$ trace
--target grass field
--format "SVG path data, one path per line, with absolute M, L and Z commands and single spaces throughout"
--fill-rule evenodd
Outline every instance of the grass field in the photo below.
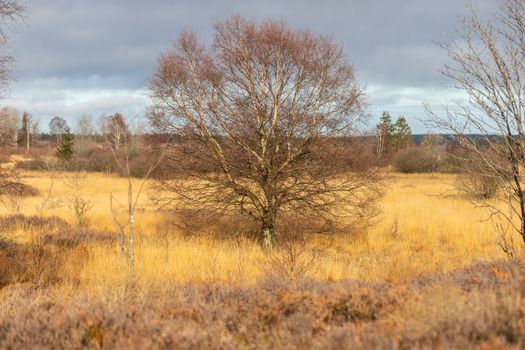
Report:
M 348 279 L 375 280 L 411 278 L 426 272 L 443 272 L 460 268 L 478 261 L 489 261 L 502 258 L 503 254 L 497 245 L 495 230 L 483 209 L 478 209 L 462 195 L 453 192 L 454 175 L 409 175 L 393 174 L 388 177 L 385 196 L 381 204 L 381 212 L 374 225 L 366 229 L 361 228 L 332 235 L 316 235 L 309 243 L 307 254 L 315 254 L 315 262 L 307 272 L 312 277 L 322 280 L 343 280 Z M 166 281 L 203 281 L 218 280 L 236 283 L 252 283 L 269 271 L 265 263 L 265 255 L 256 243 L 242 237 L 228 240 L 213 240 L 204 235 L 191 236 L 183 235 L 168 212 L 156 211 L 145 192 L 141 199 L 137 216 L 137 275 L 142 283 L 149 285 Z M 125 275 L 116 244 L 94 244 L 81 247 L 89 252 L 87 262 L 83 265 L 72 259 L 68 271 L 87 288 L 99 289 L 121 284 Z M 127 184 L 125 179 L 101 174 L 88 174 L 82 183 L 81 196 L 92 201 L 93 208 L 87 215 L 88 227 L 98 231 L 115 231 L 109 204 L 110 193 L 125 204 Z M 75 191 L 68 184 L 68 174 L 54 174 L 51 203 L 56 197 L 63 200 L 45 211 L 44 215 L 57 215 L 74 225 L 74 216 L 64 200 Z M 42 202 L 49 192 L 50 180 L 48 173 L 26 173 L 26 182 L 38 188 L 44 196 L 25 199 L 20 206 L 25 215 L 37 214 Z M 25 228 L 8 233 L 20 241 L 30 241 L 31 233 Z
M 136 273 L 133 279 L 119 250 L 109 197 L 125 202 L 127 186 L 126 179 L 100 174 L 87 174 L 80 189 L 69 186 L 71 174 L 55 174 L 51 191 L 49 173 L 25 173 L 23 181 L 39 189 L 42 195 L 26 198 L 17 205 L 21 215 L 13 215 L 13 207 L 1 208 L 0 228 L 4 243 L 0 239 L 0 347 L 16 349 L 37 348 L 114 348 L 307 349 L 377 348 L 381 349 L 434 348 L 489 349 L 521 348 L 525 343 L 525 270 L 522 263 L 505 262 L 505 256 L 496 243 L 497 233 L 483 209 L 476 208 L 462 195 L 454 192 L 455 176 L 388 174 L 381 212 L 374 225 L 329 235 L 316 234 L 300 249 L 294 266 L 301 268 L 301 276 L 291 280 L 278 273 L 289 263 L 286 250 L 263 251 L 258 244 L 243 236 L 224 238 L 215 226 L 193 235 L 183 231 L 169 211 L 157 211 L 145 192 L 137 211 Z M 93 203 L 84 228 L 75 227 L 75 217 L 66 202 L 75 192 Z

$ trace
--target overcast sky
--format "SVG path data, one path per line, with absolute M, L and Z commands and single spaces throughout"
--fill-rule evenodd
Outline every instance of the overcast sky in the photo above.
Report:
M 294 27 L 332 35 L 335 41 L 343 45 L 348 56 L 355 65 L 360 82 L 366 86 L 368 111 L 376 119 L 382 110 L 389 110 L 394 117 L 400 114 L 406 115 L 416 133 L 427 131 L 417 120 L 423 116 L 422 101 L 426 100 L 435 105 L 455 102 L 461 97 L 437 71 L 447 59 L 443 52 L 435 43 L 446 39 L 457 25 L 459 16 L 469 14 L 466 0 L 258 0 L 68 0 L 23 0 L 29 9 L 24 23 L 18 25 L 11 38 L 11 48 L 18 59 L 13 71 L 16 78 L 2 104 L 28 111 L 39 120 L 44 131 L 50 118 L 56 115 L 62 116 L 72 123 L 78 115 L 87 114 L 96 118 L 100 115 L 120 112 L 129 117 L 143 114 L 148 102 L 148 93 L 145 86 L 153 71 L 158 54 L 169 47 L 181 29 L 192 28 L 205 40 L 211 39 L 213 23 L 236 13 L 255 19 L 283 19 Z M 496 0 L 474 0 L 474 7 L 485 17 L 496 9 Z

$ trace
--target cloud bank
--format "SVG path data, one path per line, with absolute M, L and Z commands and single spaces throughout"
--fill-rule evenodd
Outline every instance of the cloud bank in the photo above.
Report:
M 258 20 L 270 18 L 284 20 L 294 27 L 330 35 L 342 45 L 356 68 L 358 77 L 367 90 L 369 113 L 376 117 L 385 109 L 395 115 L 405 113 L 417 133 L 426 131 L 418 119 L 423 116 L 422 101 L 426 100 L 435 104 L 455 102 L 462 99 L 437 72 L 446 60 L 446 55 L 435 43 L 447 39 L 447 33 L 452 33 L 458 22 L 458 17 L 469 13 L 467 3 L 462 0 L 327 0 L 323 1 L 303 0 L 269 0 L 265 1 L 245 0 L 204 0 L 184 1 L 162 0 L 98 0 L 82 1 L 60 0 L 25 0 L 29 10 L 25 23 L 18 25 L 12 37 L 12 48 L 17 58 L 14 73 L 16 80 L 12 83 L 10 92 L 1 103 L 29 111 L 45 126 L 51 117 L 59 115 L 71 121 L 77 116 L 85 114 L 97 117 L 101 114 L 120 112 L 131 117 L 143 114 L 148 104 L 147 82 L 152 74 L 158 54 L 169 47 L 180 31 L 185 28 L 192 28 L 205 40 L 210 40 L 214 22 L 236 13 Z M 498 7 L 495 0 L 477 0 L 474 6 L 482 16 L 488 16 Z

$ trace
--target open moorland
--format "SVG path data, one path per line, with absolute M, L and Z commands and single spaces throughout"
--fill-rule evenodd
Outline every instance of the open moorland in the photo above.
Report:
M 313 235 L 305 244 L 304 257 L 316 260 L 306 273 L 310 277 L 326 281 L 339 281 L 350 279 L 372 281 L 413 278 L 423 273 L 452 271 L 482 261 L 491 261 L 504 258 L 504 254 L 497 244 L 498 240 L 485 209 L 477 209 L 468 198 L 455 190 L 455 175 L 441 174 L 391 174 L 386 184 L 386 193 L 381 202 L 381 213 L 370 227 L 356 227 L 347 232 Z M 86 288 L 115 290 L 116 286 L 122 286 L 126 279 L 126 272 L 119 273 L 119 264 L 118 243 L 111 241 L 115 226 L 110 208 L 110 193 L 122 204 L 127 200 L 127 179 L 97 173 L 85 174 L 80 195 L 92 202 L 93 207 L 86 215 L 85 225 L 76 229 L 74 213 L 63 199 L 75 194 L 68 184 L 69 173 L 54 173 L 51 178 L 46 173 L 30 172 L 25 174 L 26 183 L 36 187 L 43 195 L 23 199 L 19 210 L 45 227 L 31 226 L 31 219 L 9 220 L 5 223 L 4 236 L 20 243 L 30 243 L 42 234 L 49 236 L 50 241 L 61 239 L 68 240 L 68 228 L 78 231 L 79 240 L 84 234 L 88 240 L 79 247 L 80 256 L 71 260 L 64 272 L 73 280 L 77 279 Z M 171 213 L 156 209 L 146 194 L 141 198 L 136 218 L 137 240 L 137 269 L 140 283 L 151 285 L 169 280 L 177 283 L 220 281 L 236 284 L 253 282 L 265 276 L 264 251 L 256 241 L 234 232 L 236 228 L 223 221 L 222 225 L 212 224 L 195 232 L 186 232 Z M 39 209 L 45 200 L 58 202 L 50 209 L 46 209 L 41 219 Z M 46 197 L 52 181 L 53 186 L 51 199 Z M 125 214 L 125 208 L 120 207 L 119 214 Z
M 264 1 L 74 1 L 0 0 L 0 307 L 0 349 L 525 349 L 525 0 L 480 0 L 468 6 L 461 1 Z M 17 51 L 23 54 L 19 72 L 13 65 Z M 21 22 L 29 24 L 20 35 L 15 29 Z M 12 39 L 20 44 L 13 50 L 8 46 Z M 9 83 L 16 87 L 8 98 Z
M 40 190 L 40 195 L 23 199 L 18 205 L 23 215 L 9 215 L 4 211 L 0 224 L 4 240 L 0 253 L 1 288 L 0 299 L 0 346 L 7 348 L 48 347 L 121 348 L 131 347 L 150 348 L 252 348 L 254 343 L 259 348 L 346 348 L 351 347 L 404 348 L 422 347 L 495 348 L 512 344 L 523 345 L 525 340 L 523 299 L 525 271 L 520 263 L 509 261 L 497 244 L 498 239 L 484 209 L 474 207 L 469 199 L 455 190 L 455 174 L 389 174 L 380 213 L 372 226 L 329 235 L 317 234 L 305 241 L 267 251 L 249 237 L 233 234 L 231 225 L 212 225 L 193 233 L 183 230 L 170 213 L 157 210 L 146 195 L 141 199 L 136 220 L 137 233 L 135 278 L 130 279 L 126 259 L 121 255 L 109 202 L 111 192 L 117 201 L 125 202 L 127 183 L 124 178 L 98 173 L 84 174 L 80 195 L 94 203 L 81 227 L 77 226 L 74 215 L 64 200 L 74 195 L 70 182 L 71 173 L 24 172 L 24 182 Z M 50 209 L 41 210 L 42 202 L 54 202 Z

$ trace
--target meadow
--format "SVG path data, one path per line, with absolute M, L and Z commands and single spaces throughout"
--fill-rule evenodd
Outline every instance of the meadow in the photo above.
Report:
M 454 191 L 455 175 L 437 174 L 433 175 L 393 174 L 388 177 L 379 215 L 373 225 L 334 234 L 318 234 L 309 240 L 305 255 L 315 254 L 315 261 L 307 273 L 310 277 L 325 281 L 338 281 L 350 279 L 377 281 L 391 278 L 405 279 L 431 272 L 447 272 L 480 261 L 491 261 L 505 257 L 496 243 L 497 236 L 485 210 L 476 207 L 463 195 Z M 246 237 L 235 235 L 229 239 L 212 239 L 219 227 L 195 234 L 183 232 L 168 211 L 158 211 L 152 203 L 146 191 L 141 198 L 137 215 L 137 276 L 140 282 L 149 285 L 167 280 L 180 282 L 221 281 L 232 283 L 252 283 L 270 272 L 265 265 L 265 254 L 258 244 Z M 74 257 L 66 270 L 73 278 L 79 278 L 82 286 L 94 290 L 109 288 L 124 283 L 126 274 L 119 258 L 118 245 L 107 243 L 82 246 L 88 251 L 87 260 L 80 270 Z M 101 232 L 115 232 L 115 226 L 109 205 L 110 193 L 123 204 L 126 200 L 127 180 L 116 176 L 94 173 L 86 174 L 81 186 L 80 195 L 92 202 L 93 208 L 88 213 L 85 228 Z M 20 207 L 25 215 L 37 215 L 42 201 L 68 198 L 73 190 L 68 184 L 68 173 L 53 174 L 52 199 L 47 198 L 51 181 L 48 173 L 25 173 L 26 183 L 38 188 L 43 195 L 24 199 Z M 43 214 L 56 216 L 75 226 L 74 215 L 63 200 Z M 24 227 L 16 227 L 6 234 L 22 242 L 29 242 L 34 236 Z
M 296 250 L 277 248 L 269 252 L 247 236 L 235 234 L 230 227 L 210 226 L 193 233 L 183 229 L 169 211 L 156 209 L 147 188 L 137 208 L 136 272 L 130 276 L 126 260 L 121 256 L 109 198 L 112 193 L 115 202 L 125 203 L 127 187 L 126 178 L 99 173 L 84 173 L 80 187 L 71 187 L 71 173 L 23 172 L 24 182 L 39 189 L 39 196 L 25 198 L 17 203 L 19 214 L 14 214 L 11 206 L 3 206 L 0 221 L 0 347 L 16 349 L 29 348 L 214 348 L 218 349 L 313 348 L 335 349 L 352 348 L 518 348 L 525 344 L 525 270 L 520 262 L 510 261 L 498 245 L 496 232 L 484 209 L 477 208 L 462 194 L 455 190 L 456 176 L 449 174 L 387 174 L 380 213 L 373 224 L 333 234 L 314 234 Z M 93 205 L 82 228 L 78 227 L 67 200 L 76 195 L 89 200 Z M 123 208 L 115 216 L 125 215 Z

